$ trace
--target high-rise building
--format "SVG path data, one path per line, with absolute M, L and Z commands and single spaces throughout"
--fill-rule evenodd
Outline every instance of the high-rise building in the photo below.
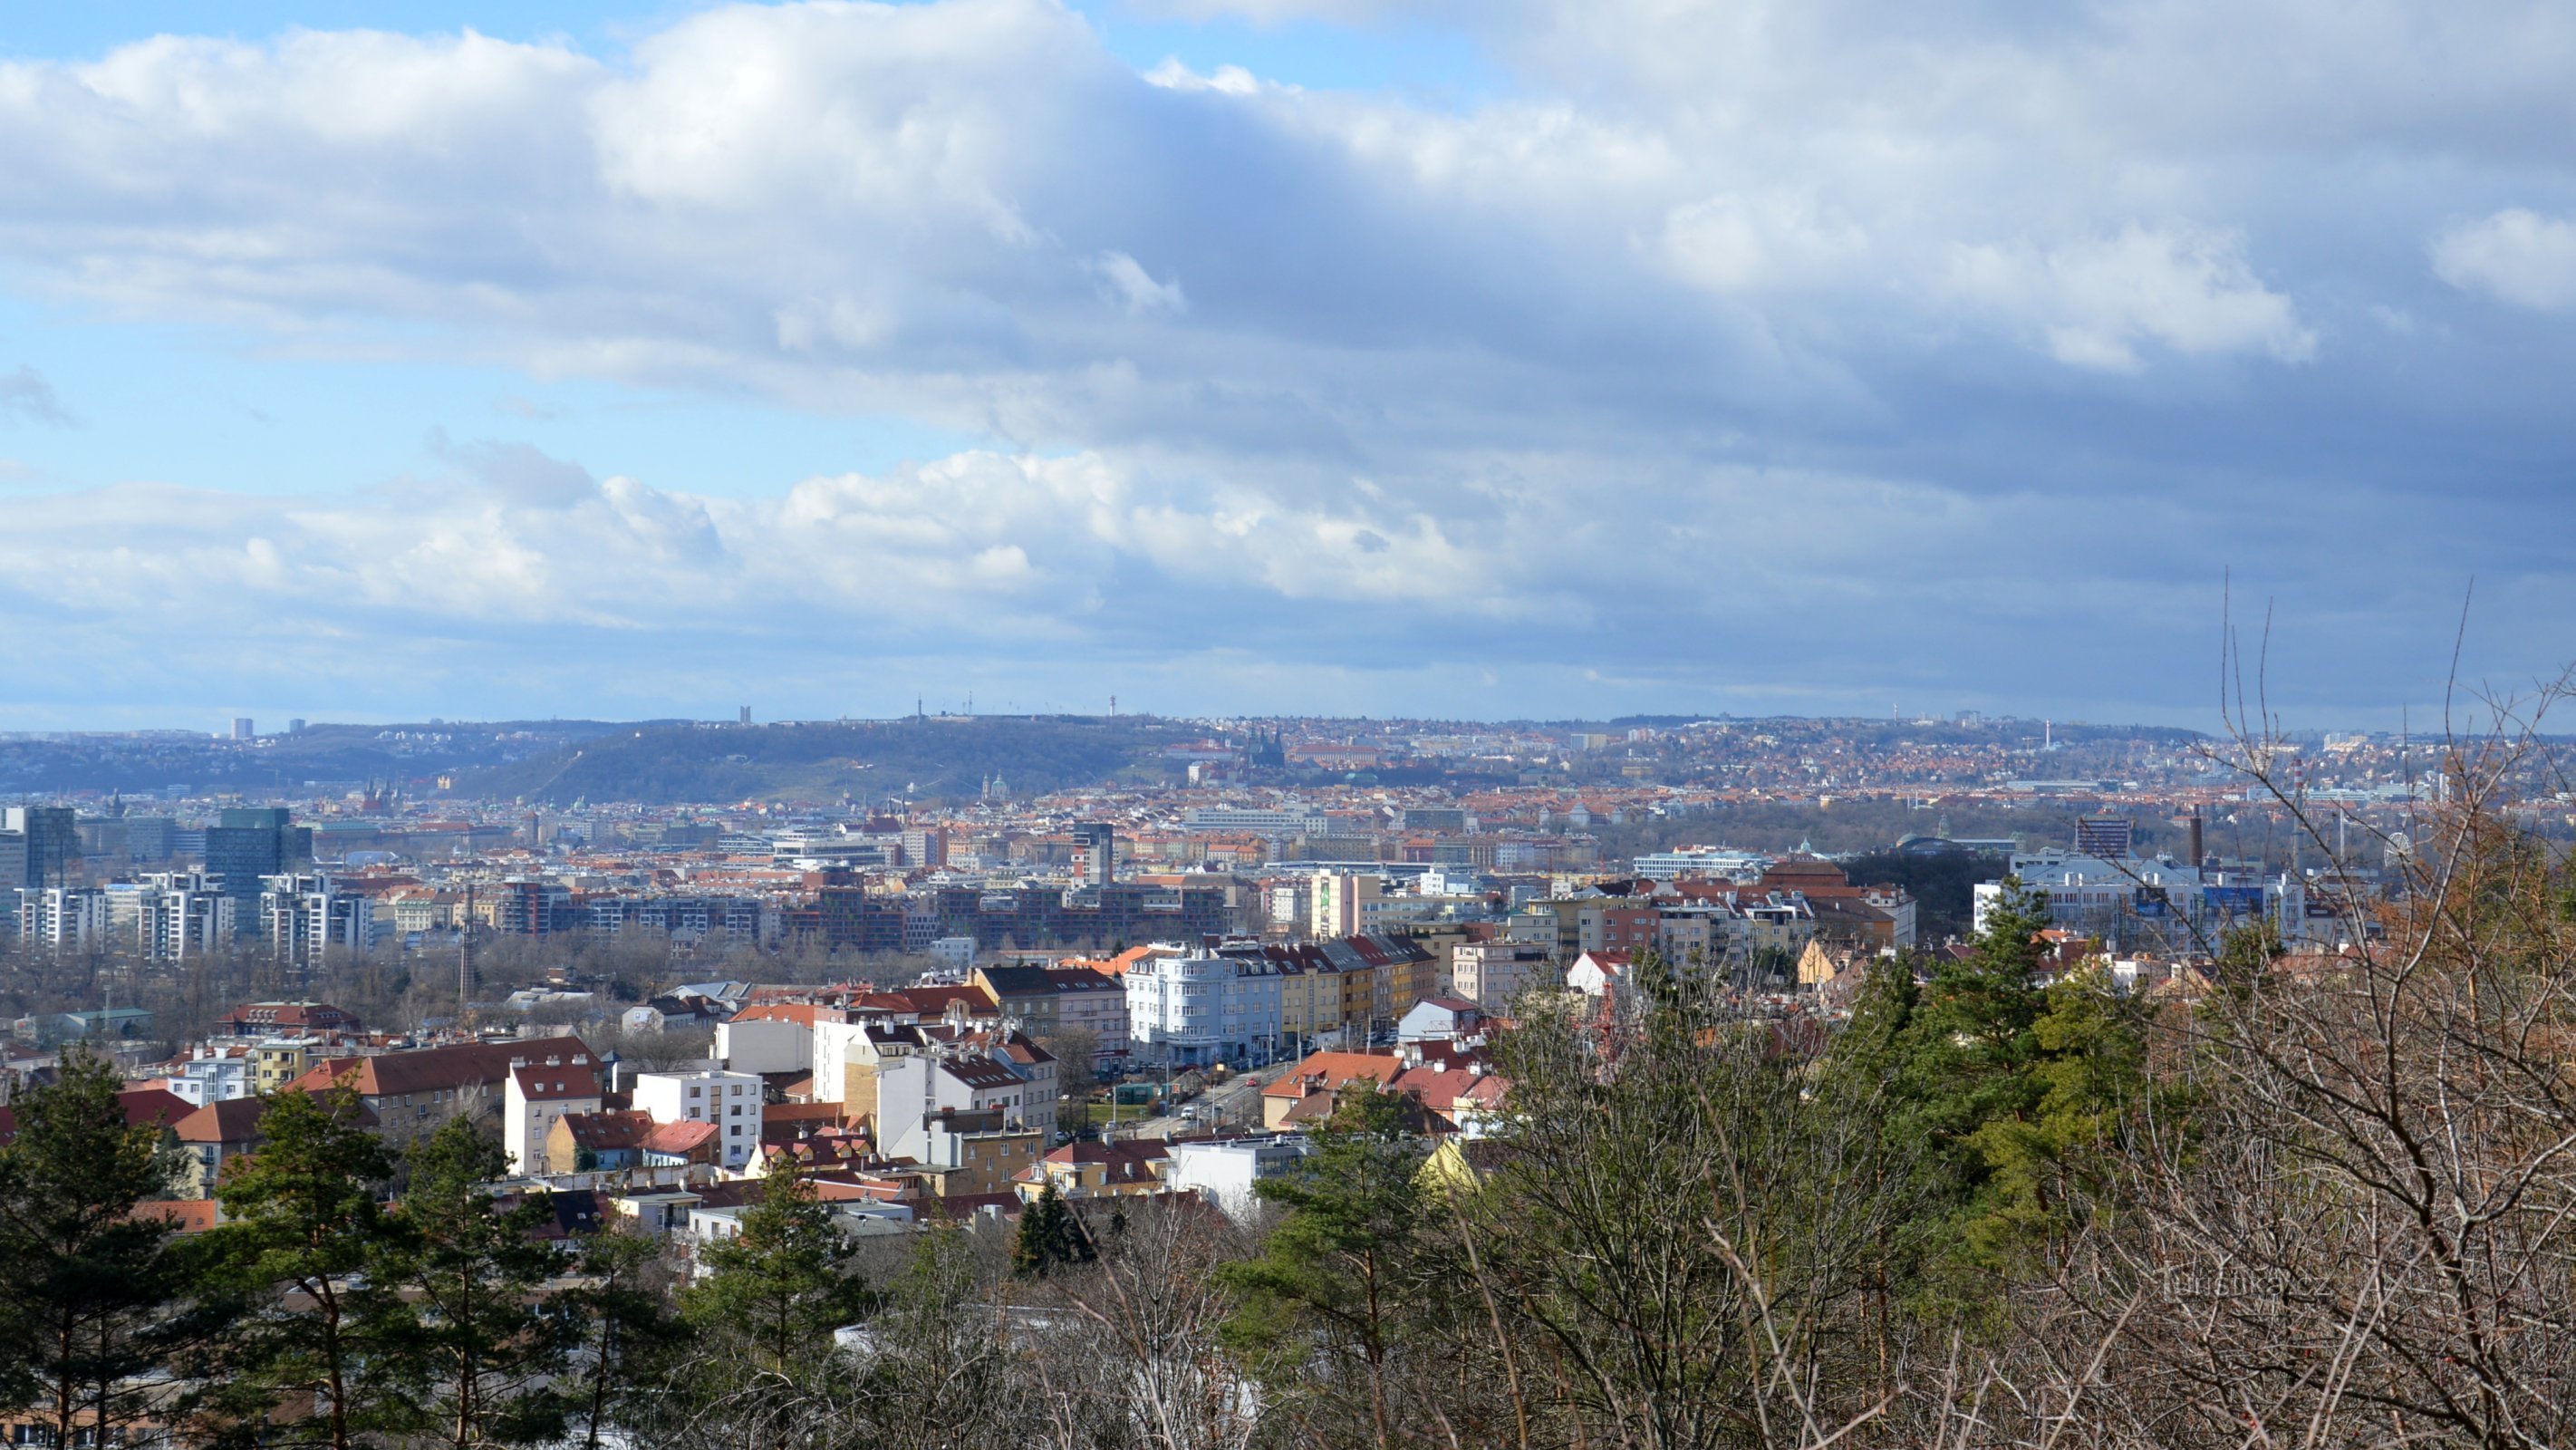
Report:
M 105 945 L 109 929 L 109 905 L 106 894 L 96 887 L 21 887 L 16 891 L 18 939 L 23 947 L 42 947 L 63 950 Z
M 76 811 L 69 807 L 0 807 L 0 830 L 23 840 L 24 859 L 17 874 L 0 877 L 0 887 L 62 885 L 82 855 Z
M 2101 860 L 2124 860 L 2132 854 L 2132 821 L 2120 817 L 2079 817 L 2075 831 L 2075 854 Z
M 1082 853 L 1082 881 L 1091 886 L 1106 886 L 1115 879 L 1115 830 L 1113 825 L 1103 822 L 1076 824 L 1072 833 L 1077 847 Z
M 329 875 L 280 873 L 261 882 L 260 911 L 272 955 L 280 965 L 310 969 L 333 947 L 345 948 L 353 954 L 363 954 L 375 944 L 372 903 L 363 897 L 338 894 Z
M 204 863 L 207 874 L 221 877 L 221 890 L 236 901 L 238 917 L 263 926 L 268 918 L 259 908 L 264 878 L 293 872 L 311 861 L 311 828 L 291 825 L 288 812 L 281 808 L 226 808 L 205 833 Z
M 247 742 L 256 738 L 253 717 L 235 717 L 232 722 L 231 739 L 237 742 Z

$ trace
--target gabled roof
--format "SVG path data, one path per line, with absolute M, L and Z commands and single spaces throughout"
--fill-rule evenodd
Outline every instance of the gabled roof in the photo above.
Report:
M 641 1147 L 655 1126 L 650 1115 L 639 1110 L 567 1113 L 559 1122 L 576 1148 L 585 1148 L 595 1152 L 632 1150 Z
M 598 1099 L 602 1086 L 595 1066 L 562 1064 L 551 1066 L 532 1064 L 511 1069 L 511 1076 L 523 1097 L 532 1102 L 584 1101 Z
M 450 1090 L 472 1086 L 497 1087 L 508 1075 L 513 1058 L 540 1065 L 550 1056 L 558 1057 L 569 1067 L 577 1056 L 584 1065 L 597 1062 L 596 1055 L 576 1036 L 461 1044 L 365 1057 L 334 1058 L 317 1064 L 289 1085 L 291 1090 L 306 1092 L 324 1091 L 346 1080 L 363 1097 L 381 1097 Z
M 193 1110 L 172 1126 L 181 1143 L 206 1144 L 239 1144 L 251 1142 L 256 1136 L 258 1123 L 267 1111 L 268 1103 L 260 1098 L 246 1097 L 215 1102 Z
M 1403 1062 L 1392 1054 L 1327 1051 L 1312 1053 L 1261 1089 L 1265 1098 L 1297 1099 L 1315 1090 L 1334 1091 L 1355 1078 L 1367 1078 L 1384 1084 L 1404 1072 Z

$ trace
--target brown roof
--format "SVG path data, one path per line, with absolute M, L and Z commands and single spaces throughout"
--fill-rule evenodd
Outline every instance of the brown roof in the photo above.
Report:
M 1328 1051 L 1313 1053 L 1262 1088 L 1263 1097 L 1299 1098 L 1318 1088 L 1328 1091 L 1335 1090 L 1354 1078 L 1366 1077 L 1385 1084 L 1403 1072 L 1403 1064 L 1395 1055 Z
M 182 1143 L 247 1143 L 256 1136 L 257 1126 L 269 1106 L 264 1099 L 247 1097 L 210 1103 L 189 1113 L 172 1126 Z
M 638 1111 L 568 1113 L 559 1120 L 575 1147 L 599 1151 L 616 1151 L 637 1148 L 644 1145 L 655 1126 L 649 1114 Z
M 566 1066 L 594 1064 L 598 1059 L 577 1036 L 461 1044 L 354 1058 L 335 1058 L 319 1063 L 289 1085 L 292 1090 L 307 1092 L 323 1091 L 346 1080 L 363 1097 L 382 1097 L 451 1090 L 473 1086 L 496 1087 L 505 1079 L 515 1059 L 542 1065 L 549 1056 L 561 1058 Z
M 641 1146 L 645 1151 L 673 1154 L 687 1154 L 700 1148 L 717 1134 L 717 1124 L 705 1121 L 677 1121 L 656 1125 L 643 1139 Z
M 531 1101 L 558 1101 L 594 1099 L 600 1096 L 602 1088 L 596 1068 L 589 1064 L 547 1066 L 533 1064 L 510 1070 L 523 1096 Z

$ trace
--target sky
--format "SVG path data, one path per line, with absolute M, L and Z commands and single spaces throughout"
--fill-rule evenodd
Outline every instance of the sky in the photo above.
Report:
M 2388 727 L 2438 711 L 2445 689 L 2525 691 L 2576 657 L 2576 12 L 2563 4 L 2166 0 L 2050 6 L 1967 0 L 925 0 L 910 4 L 266 3 L 0 4 L 0 730 L 421 718 L 876 715 L 949 708 L 1595 718 L 1628 713 L 1992 713 L 2215 726 L 2228 619 L 2271 706 L 2292 727 Z

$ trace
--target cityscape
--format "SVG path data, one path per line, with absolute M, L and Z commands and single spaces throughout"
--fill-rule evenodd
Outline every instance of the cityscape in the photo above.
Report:
M 0 30 L 0 1447 L 74 1450 L 2556 1450 L 2576 1436 L 2576 515 L 2576 10 L 2544 0 L 2330 7 L 2290 0 L 2092 0 L 2080 6 L 1737 0 L 138 0 L 9 8 Z

